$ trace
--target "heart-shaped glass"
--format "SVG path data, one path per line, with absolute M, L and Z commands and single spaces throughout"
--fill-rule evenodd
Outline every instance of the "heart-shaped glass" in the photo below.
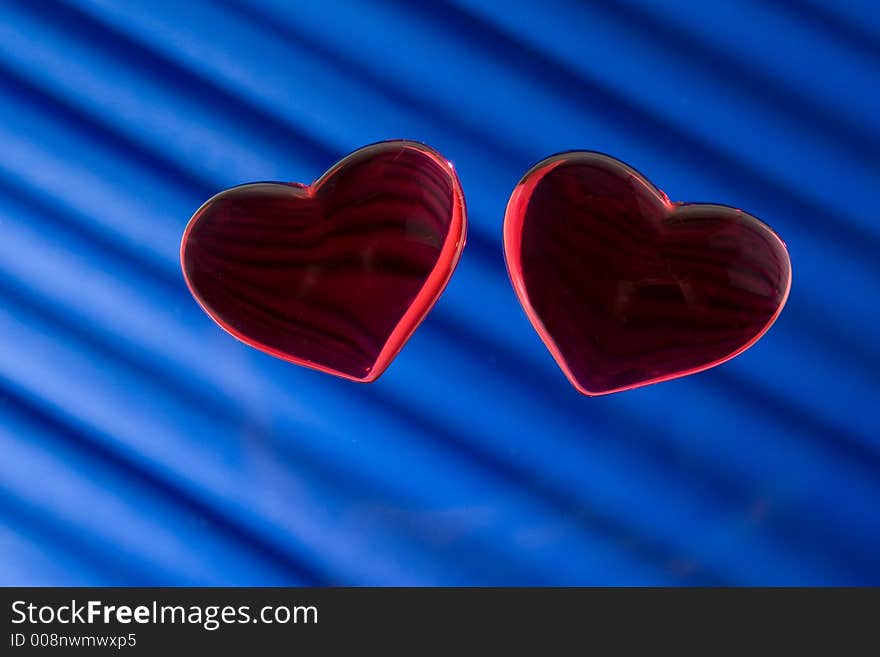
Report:
M 433 306 L 452 275 L 466 241 L 466 210 L 461 186 L 452 165 L 434 150 L 418 142 L 399 140 L 370 145 L 345 157 L 312 184 L 254 183 L 227 189 L 207 201 L 190 220 L 181 243 L 181 263 L 188 288 L 207 314 L 232 335 L 251 346 L 288 361 L 357 381 L 373 381 L 383 372 Z

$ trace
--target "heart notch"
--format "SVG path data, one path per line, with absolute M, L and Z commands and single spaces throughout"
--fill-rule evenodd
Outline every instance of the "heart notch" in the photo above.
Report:
M 236 186 L 213 196 L 197 210 L 186 227 L 181 244 L 181 261 L 185 281 L 195 299 L 213 320 L 238 340 L 278 358 L 359 382 L 371 382 L 381 375 L 434 305 L 447 284 L 460 257 L 466 238 L 466 209 L 461 186 L 452 164 L 427 145 L 405 139 L 373 144 L 349 154 L 310 185 L 267 182 Z
M 768 330 L 783 309 L 792 282 L 789 254 L 782 239 L 760 220 L 740 210 L 720 204 L 673 203 L 636 170 L 609 156 L 591 151 L 573 151 L 552 156 L 535 165 L 520 181 L 509 200 L 504 223 L 504 247 L 509 276 L 526 314 L 562 370 L 578 391 L 589 396 L 608 394 L 692 374 L 719 365 L 749 348 Z

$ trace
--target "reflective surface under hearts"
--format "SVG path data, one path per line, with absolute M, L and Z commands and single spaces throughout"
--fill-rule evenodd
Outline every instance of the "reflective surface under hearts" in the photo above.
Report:
M 189 222 L 180 250 L 186 284 L 207 313 L 230 333 L 250 345 L 287 360 L 352 379 L 370 382 L 379 376 L 431 308 L 448 281 L 465 244 L 465 209 L 459 182 L 451 165 L 432 149 L 414 142 L 392 141 L 367 146 L 345 158 L 312 185 L 256 183 L 228 189 L 206 202 Z
M 700 204 L 673 204 L 635 170 L 608 156 L 584 151 L 559 154 L 538 164 L 524 177 L 512 195 L 505 220 L 505 250 L 511 279 L 529 318 L 567 376 L 581 392 L 592 395 L 613 392 L 689 374 L 718 364 L 749 347 L 769 328 L 783 307 L 790 287 L 791 271 L 787 250 L 779 237 L 757 218 L 727 206 Z

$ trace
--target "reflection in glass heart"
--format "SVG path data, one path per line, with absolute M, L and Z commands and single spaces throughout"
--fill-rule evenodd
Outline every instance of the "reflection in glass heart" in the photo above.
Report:
M 228 189 L 208 200 L 191 218 L 182 239 L 181 258 L 184 276 L 193 296 L 217 323 L 241 341 L 280 358 L 354 380 L 374 381 L 385 369 L 434 304 L 450 278 L 465 244 L 466 214 L 461 187 L 452 165 L 436 152 L 421 143 L 399 140 L 370 145 L 347 156 L 311 185 L 272 183 L 254 183 Z
M 576 151 L 550 157 L 532 168 L 513 191 L 505 216 L 504 243 L 510 278 L 529 319 L 573 385 L 585 395 L 605 394 L 683 376 L 718 365 L 753 345 L 775 321 L 787 299 L 791 280 L 790 260 L 784 243 L 771 229 L 750 214 L 722 205 L 673 203 L 640 174 L 615 158 L 592 152 Z

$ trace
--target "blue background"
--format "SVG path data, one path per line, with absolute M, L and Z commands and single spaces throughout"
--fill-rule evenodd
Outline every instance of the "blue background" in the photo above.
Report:
M 81 1 L 0 3 L 0 584 L 880 584 L 880 304 L 880 19 L 875 0 L 543 2 L 286 2 Z M 640 169 L 675 200 L 713 201 L 745 208 L 778 229 L 790 248 L 795 278 L 789 304 L 774 327 L 751 351 L 709 372 L 631 392 L 588 400 L 571 388 L 528 323 L 507 280 L 500 243 L 503 210 L 514 184 L 533 163 L 554 152 L 578 148 L 606 151 Z M 251 180 L 311 181 L 348 151 L 395 136 L 424 140 L 456 163 L 469 205 L 469 244 L 445 295 L 384 376 L 372 386 L 358 385 L 283 363 L 240 344 L 216 327 L 188 295 L 178 266 L 179 238 L 192 212 L 216 190 Z

